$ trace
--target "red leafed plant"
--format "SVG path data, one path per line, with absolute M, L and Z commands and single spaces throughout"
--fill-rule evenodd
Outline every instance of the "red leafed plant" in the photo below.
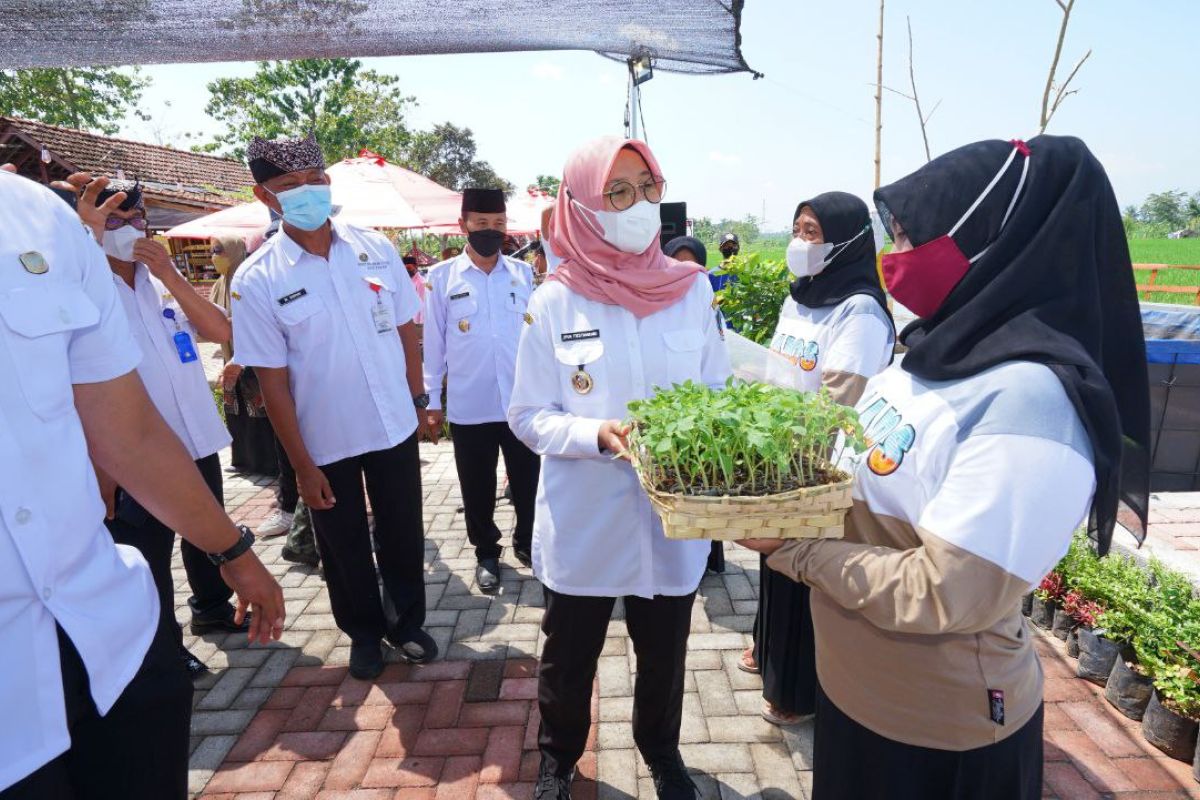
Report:
M 1044 602 L 1051 601 L 1060 602 L 1068 591 L 1062 575 L 1055 570 L 1045 576 L 1034 593 L 1036 597 Z
M 1098 602 L 1090 600 L 1077 591 L 1071 590 L 1064 595 L 1062 600 L 1063 610 L 1078 623 L 1082 626 L 1090 629 L 1096 627 L 1098 615 L 1104 611 L 1104 607 Z

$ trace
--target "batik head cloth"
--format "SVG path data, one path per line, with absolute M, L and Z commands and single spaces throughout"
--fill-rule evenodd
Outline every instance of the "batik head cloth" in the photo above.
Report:
M 284 174 L 313 169 L 325 169 L 325 162 L 314 132 L 310 132 L 304 139 L 290 139 L 280 138 L 268 140 L 255 136 L 251 142 L 247 152 L 248 166 L 256 182 L 260 184 Z
M 97 205 L 104 203 L 115 194 L 123 191 L 126 195 L 125 199 L 119 206 L 119 210 L 128 212 L 135 209 L 144 208 L 144 200 L 141 186 L 139 181 L 133 181 L 122 179 L 110 179 L 106 187 L 97 196 Z

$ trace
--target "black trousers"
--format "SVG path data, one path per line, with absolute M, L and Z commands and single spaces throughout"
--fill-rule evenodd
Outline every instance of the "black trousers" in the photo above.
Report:
M 971 750 L 953 751 L 918 747 L 887 739 L 852 720 L 818 689 L 813 768 L 813 800 L 974 800 L 1036 800 L 1042 797 L 1043 761 L 1043 711 L 1042 707 L 1029 722 L 1000 742 Z
M 66 715 L 71 741 L 70 749 L 1 793 L 0 800 L 182 800 L 187 797 L 189 735 L 193 688 L 178 654 L 174 633 L 179 629 L 170 613 L 162 613 L 154 638 L 138 672 L 107 714 L 101 718 L 91 696 L 87 672 L 78 652 L 60 627 L 58 633 Z
M 513 547 L 529 553 L 531 546 L 535 502 L 540 469 L 540 457 L 521 442 L 505 422 L 470 425 L 451 424 L 455 460 L 462 493 L 468 537 L 479 560 L 499 558 L 501 533 L 494 521 L 497 485 L 496 474 L 499 456 L 502 451 L 512 491 L 512 500 L 516 514 Z
M 294 513 L 299 497 L 295 471 L 281 442 L 275 437 L 275 445 L 279 476 L 276 492 L 277 501 L 281 509 L 287 513 Z
M 420 465 L 416 433 L 392 449 L 366 453 L 320 467 L 331 486 L 336 502 L 332 509 L 311 511 L 335 620 L 340 628 L 356 642 L 380 641 L 386 634 L 407 642 L 407 634 L 422 627 L 425 619 L 424 562 L 424 538 Z M 369 496 L 374 517 L 375 550 L 373 554 L 365 497 Z M 382 598 L 378 575 L 383 578 Z
M 811 591 L 809 587 L 771 569 L 767 564 L 767 556 L 760 556 L 760 578 L 759 603 L 754 632 L 754 656 L 762 677 L 764 699 L 778 710 L 786 713 L 806 715 L 816 713 L 817 677 L 815 657 L 815 637 L 810 606 Z
M 584 752 L 591 722 L 591 699 L 597 666 L 615 601 L 615 597 L 588 597 L 561 594 L 545 588 L 546 608 L 542 628 L 546 636 L 541 663 L 538 697 L 541 720 L 539 746 L 543 759 L 557 775 L 568 775 Z M 694 593 L 684 596 L 657 596 L 651 600 L 632 596 L 624 597 L 626 625 L 634 646 L 637 662 L 633 717 L 634 741 L 646 760 L 674 753 L 678 749 L 681 725 L 686 651 Z
M 174 621 L 174 583 L 171 573 L 171 561 L 176 533 L 150 514 L 131 496 L 121 491 L 118 495 L 116 518 L 105 523 L 115 542 L 136 547 L 146 559 L 150 567 L 164 614 L 169 620 Z M 180 547 L 183 564 L 192 595 L 187 602 L 195 618 L 224 618 L 232 613 L 231 599 L 233 592 L 225 583 L 217 566 L 213 565 L 203 551 L 181 538 Z M 194 462 L 219 503 L 223 504 L 222 473 L 218 454 L 214 454 Z M 174 625 L 175 637 L 182 645 L 182 635 L 178 625 Z

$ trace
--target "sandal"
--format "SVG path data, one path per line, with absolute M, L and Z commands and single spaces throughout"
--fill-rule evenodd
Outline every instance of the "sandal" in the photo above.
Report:
M 751 674 L 760 674 L 760 669 L 754 659 L 754 648 L 750 647 L 743 651 L 737 663 L 737 668 L 742 671 Z
M 812 719 L 815 715 L 813 714 L 794 714 L 786 712 L 777 711 L 770 703 L 764 702 L 761 712 L 762 718 L 771 724 L 782 727 L 787 727 L 797 725 Z

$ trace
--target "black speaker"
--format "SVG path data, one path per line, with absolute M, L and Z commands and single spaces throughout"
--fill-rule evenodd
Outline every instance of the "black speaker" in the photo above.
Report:
M 661 234 L 660 239 L 660 248 L 676 237 L 686 235 L 687 231 L 687 202 L 660 203 Z

